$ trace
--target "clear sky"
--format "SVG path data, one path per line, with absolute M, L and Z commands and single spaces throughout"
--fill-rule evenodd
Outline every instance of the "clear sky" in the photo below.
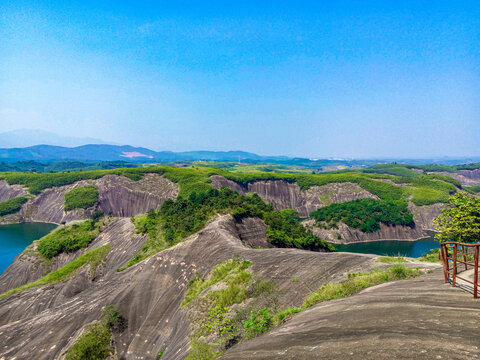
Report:
M 119 1 L 43 1 L 1 0 L 0 5 L 0 132 L 21 128 L 48 130 L 66 136 L 91 137 L 160 150 L 243 150 L 268 155 L 287 155 L 317 157 L 420 157 L 480 155 L 480 0 L 332 1 L 248 1 Z

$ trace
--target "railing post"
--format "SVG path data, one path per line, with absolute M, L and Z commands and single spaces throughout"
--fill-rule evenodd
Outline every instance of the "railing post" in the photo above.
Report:
M 457 244 L 454 244 L 453 261 L 453 266 L 452 273 L 453 271 L 452 278 L 452 287 L 454 287 L 456 286 L 456 282 L 457 264 Z
M 445 283 L 448 283 L 448 256 L 446 248 L 446 244 L 442 243 L 441 246 L 441 255 L 443 263 L 444 271 Z
M 475 266 L 474 271 L 474 276 L 473 293 L 474 299 L 477 299 L 478 286 L 478 282 L 479 258 L 479 245 L 477 245 L 476 247 L 475 245 L 474 256 L 474 262 Z
M 465 251 L 465 247 L 466 246 L 462 245 L 463 258 L 464 260 L 465 270 L 468 270 L 467 263 L 466 265 L 467 260 Z

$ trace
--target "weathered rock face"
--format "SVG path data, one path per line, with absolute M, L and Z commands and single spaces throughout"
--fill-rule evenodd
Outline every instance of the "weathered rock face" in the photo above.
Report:
M 274 282 L 281 296 L 279 306 L 283 307 L 299 306 L 312 290 L 328 282 L 343 280 L 348 272 L 364 271 L 374 267 L 373 256 L 367 255 L 340 253 L 321 253 L 290 249 L 251 249 L 244 246 L 240 237 L 241 232 L 231 217 L 223 216 L 210 223 L 204 230 L 177 246 L 163 251 L 121 272 L 115 270 L 125 264 L 141 245 L 141 239 L 130 239 L 133 235 L 128 219 L 122 219 L 110 225 L 88 248 L 94 248 L 110 242 L 113 246 L 103 268 L 93 280 L 89 278 L 87 268 L 69 280 L 55 285 L 30 290 L 0 300 L 0 343 L 9 345 L 0 347 L 0 358 L 30 359 L 33 352 L 36 359 L 58 359 L 79 334 L 84 326 L 99 319 L 102 307 L 111 304 L 119 308 L 128 321 L 128 328 L 121 334 L 114 334 L 116 350 L 119 358 L 132 359 L 155 359 L 159 351 L 167 346 L 162 359 L 183 359 L 189 351 L 190 322 L 186 312 L 180 307 L 190 280 L 199 272 L 203 274 L 208 273 L 214 265 L 238 255 L 253 262 L 251 270 L 255 275 Z M 299 279 L 292 283 L 291 278 Z
M 303 222 L 304 226 L 310 229 L 313 233 L 321 238 L 333 243 L 349 243 L 369 241 L 390 240 L 416 240 L 430 236 L 425 232 L 420 227 L 416 226 L 412 228 L 407 226 L 394 226 L 381 223 L 379 230 L 371 233 L 365 233 L 357 229 L 353 229 L 342 223 L 338 223 L 338 229 L 324 229 L 314 226 L 314 220 L 311 219 Z
M 242 194 L 250 192 L 257 193 L 264 201 L 273 203 L 277 210 L 290 208 L 298 211 L 301 217 L 308 217 L 311 212 L 321 207 L 334 203 L 339 203 L 364 198 L 379 198 L 355 184 L 351 183 L 337 183 L 327 184 L 323 186 L 314 186 L 305 191 L 301 190 L 298 184 L 279 180 L 271 181 L 257 181 L 248 184 L 248 189 L 235 182 L 215 174 L 212 178 L 212 186 L 218 188 L 225 186 Z
M 413 215 L 414 221 L 416 225 L 424 230 L 428 230 L 435 231 L 436 229 L 434 224 L 433 219 L 437 217 L 441 214 L 442 209 L 446 208 L 447 204 L 439 204 L 441 203 L 431 205 L 421 206 L 416 206 L 409 202 L 408 208 Z
M 253 248 L 273 248 L 273 245 L 270 244 L 267 239 L 266 234 L 267 225 L 260 219 L 256 218 L 245 218 L 235 225 L 238 232 L 238 236 L 246 246 Z
M 19 213 L 7 216 L 2 219 L 2 223 L 17 222 L 47 222 L 59 224 L 65 222 L 86 219 L 91 216 L 92 210 L 76 209 L 68 212 L 64 211 L 64 194 L 76 187 L 92 184 L 98 186 L 99 196 L 99 203 L 98 208 L 107 215 L 127 217 L 147 212 L 152 209 L 158 209 L 167 198 L 175 199 L 178 194 L 178 186 L 157 174 L 145 174 L 141 180 L 134 181 L 122 176 L 112 175 L 107 175 L 99 179 L 88 181 L 82 181 L 69 185 L 47 189 L 23 205 Z
M 20 185 L 10 185 L 4 180 L 0 180 L 0 202 L 2 202 L 19 196 L 26 195 L 27 191 Z
M 472 300 L 469 294 L 444 284 L 442 272 L 438 270 L 419 278 L 392 282 L 370 288 L 348 298 L 330 301 L 319 304 L 295 316 L 284 324 L 259 337 L 236 345 L 218 359 L 245 360 L 276 359 L 293 360 L 367 359 L 374 360 L 397 359 L 449 359 L 468 360 L 478 354 L 479 339 L 480 303 Z

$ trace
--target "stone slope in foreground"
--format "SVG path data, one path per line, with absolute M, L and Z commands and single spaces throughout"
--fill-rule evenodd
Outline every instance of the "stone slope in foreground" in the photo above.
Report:
M 469 294 L 444 284 L 442 271 L 440 269 L 419 278 L 388 283 L 367 289 L 360 293 L 349 298 L 331 301 L 320 304 L 299 314 L 286 323 L 262 336 L 236 345 L 218 359 L 250 360 L 261 359 L 417 359 L 477 359 L 480 355 L 480 303 Z

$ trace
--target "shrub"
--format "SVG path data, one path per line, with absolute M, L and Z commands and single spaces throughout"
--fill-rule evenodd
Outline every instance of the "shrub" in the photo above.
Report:
M 391 267 L 383 271 L 377 269 L 369 273 L 354 274 L 353 276 L 349 276 L 349 280 L 342 283 L 337 283 L 327 284 L 323 286 L 306 299 L 303 308 L 307 308 L 323 301 L 331 300 L 350 296 L 360 291 L 365 288 L 385 282 L 393 280 L 399 280 L 411 277 L 418 276 L 421 272 L 417 269 L 408 269 L 403 265 L 399 264 Z
M 76 209 L 86 209 L 98 205 L 98 188 L 94 185 L 87 185 L 89 186 L 78 187 L 71 190 L 65 194 L 65 205 L 64 207 L 65 211 Z
M 284 322 L 284 321 L 292 315 L 301 311 L 303 310 L 300 308 L 290 308 L 276 314 L 273 319 L 274 325 L 277 326 Z
M 18 212 L 21 208 L 21 207 L 27 200 L 28 199 L 24 196 L 20 196 L 20 197 L 13 198 L 0 203 L 0 217 Z
M 249 320 L 244 322 L 244 328 L 245 332 L 244 337 L 246 339 L 250 339 L 260 335 L 271 329 L 273 324 L 272 313 L 271 315 L 272 309 L 268 308 L 262 308 L 264 309 L 254 310 L 251 311 Z
M 109 329 L 104 324 L 96 323 L 87 327 L 85 331 L 75 343 L 67 352 L 65 358 L 67 360 L 105 360 L 111 353 L 111 348 L 110 344 L 111 340 L 111 335 Z

